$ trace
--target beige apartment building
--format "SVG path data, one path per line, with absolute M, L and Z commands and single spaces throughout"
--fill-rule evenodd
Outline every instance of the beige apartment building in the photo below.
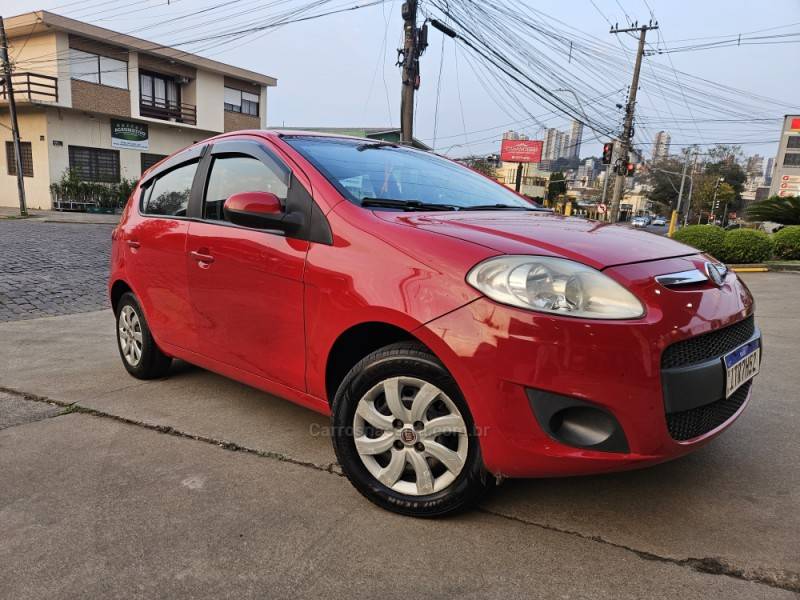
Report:
M 59 181 L 66 169 L 73 169 L 81 180 L 113 184 L 124 179 L 135 179 L 152 164 L 184 146 L 222 132 L 266 127 L 267 89 L 277 84 L 274 78 L 44 11 L 36 11 L 5 19 L 13 67 L 12 81 L 21 135 L 24 180 L 29 208 L 52 209 L 50 184 Z M 11 140 L 7 84 L 0 75 L 0 142 L 5 164 L 0 165 L 0 206 L 17 206 L 16 171 Z

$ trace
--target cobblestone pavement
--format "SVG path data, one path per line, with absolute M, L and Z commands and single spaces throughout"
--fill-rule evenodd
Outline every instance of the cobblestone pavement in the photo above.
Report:
M 98 310 L 108 306 L 106 289 L 109 264 L 112 225 L 87 224 L 49 223 L 33 220 L 0 220 L 0 322 Z

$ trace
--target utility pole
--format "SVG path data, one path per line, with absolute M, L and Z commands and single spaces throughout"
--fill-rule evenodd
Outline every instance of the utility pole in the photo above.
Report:
M 8 42 L 2 16 L 0 16 L 0 58 L 3 64 L 3 74 L 5 82 L 5 91 L 8 97 L 9 109 L 11 124 L 19 199 L 20 213 L 21 216 L 27 216 L 27 212 L 22 165 L 20 137 L 16 110 L 16 106 L 12 82 L 12 72 L 8 50 Z
M 401 12 L 404 23 L 404 47 L 398 50 L 398 65 L 402 70 L 401 103 L 401 144 L 412 145 L 413 133 L 414 107 L 414 95 L 420 84 L 419 65 L 419 57 L 425 50 L 427 46 L 427 25 L 423 24 L 421 28 L 416 27 L 418 0 L 408 0 L 402 4 Z
M 681 175 L 681 181 L 676 206 L 672 212 L 669 225 L 668 237 L 672 237 L 675 230 L 678 218 L 681 212 L 682 201 L 685 184 L 686 173 L 688 169 L 691 152 L 691 148 L 686 148 L 685 151 L 686 155 Z
M 636 60 L 630 89 L 627 102 L 621 142 L 621 151 L 616 166 L 616 179 L 609 213 L 611 222 L 617 222 L 619 218 L 620 201 L 624 190 L 625 182 L 625 167 L 629 161 L 629 154 L 633 132 L 633 124 L 635 107 L 639 78 L 647 31 L 658 29 L 658 24 L 651 21 L 646 25 L 639 26 L 636 22 L 632 27 L 621 29 L 617 26 L 611 29 L 610 33 L 615 34 L 639 31 L 640 35 Z

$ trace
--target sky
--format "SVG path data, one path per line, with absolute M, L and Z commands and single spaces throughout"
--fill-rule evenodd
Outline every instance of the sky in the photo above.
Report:
M 395 65 L 397 48 L 402 45 L 401 0 L 386 0 L 383 4 L 284 26 L 209 49 L 207 41 L 181 49 L 201 48 L 198 54 L 276 77 L 279 85 L 268 93 L 268 125 L 280 127 L 399 127 L 400 71 Z M 643 73 L 653 73 L 658 63 L 668 70 L 639 86 L 642 123 L 635 133 L 644 155 L 649 155 L 654 133 L 663 128 L 671 133 L 674 153 L 683 143 L 745 142 L 745 154 L 775 155 L 782 115 L 800 111 L 800 35 L 790 43 L 739 46 L 645 57 Z M 513 113 L 485 88 L 488 74 L 467 48 L 431 29 L 428 48 L 421 60 L 421 83 L 416 102 L 415 136 L 438 150 L 452 156 L 497 153 L 504 129 L 517 129 L 535 139 L 543 137 L 541 124 L 567 129 L 571 120 L 532 97 L 523 98 Z M 800 0 L 739 1 L 635 0 L 518 0 L 513 7 L 523 13 L 533 6 L 559 27 L 567 25 L 628 53 L 632 62 L 635 40 L 610 36 L 608 21 L 624 25 L 628 19 L 644 22 L 655 16 L 661 28 L 648 39 L 661 48 L 693 43 L 679 40 L 770 30 L 757 35 L 800 32 Z M 37 7 L 165 44 L 212 34 L 224 26 L 257 24 L 271 15 L 270 3 L 250 0 L 169 0 L 87 0 L 80 2 L 42 0 Z M 755 123 L 713 123 L 714 110 L 700 110 L 688 100 L 668 100 L 664 88 L 679 90 L 686 81 L 683 73 L 704 78 L 711 94 L 719 83 L 776 100 L 759 103 L 758 112 L 746 113 L 766 120 Z M 622 68 L 605 83 L 610 105 L 624 102 L 632 68 Z M 585 132 L 581 156 L 598 155 L 605 136 Z M 3 17 L 31 10 L 31 0 L 0 0 Z M 220 7 L 174 25 L 167 19 L 225 3 Z M 566 65 L 563 75 L 581 87 L 581 73 Z M 333 8 L 365 4 L 370 0 L 335 0 Z M 421 10 L 432 15 L 435 9 L 423 0 Z M 309 0 L 282 0 L 298 7 Z M 545 115 L 537 124 L 527 117 Z M 536 40 L 529 41 L 531 51 L 537 52 Z M 613 118 L 619 126 L 621 112 Z M 593 102 L 584 94 L 584 104 Z

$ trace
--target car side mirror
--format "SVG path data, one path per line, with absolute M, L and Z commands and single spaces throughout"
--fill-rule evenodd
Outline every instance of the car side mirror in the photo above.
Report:
M 278 197 L 270 192 L 254 191 L 252 192 L 240 192 L 232 195 L 223 203 L 223 211 L 225 219 L 237 225 L 260 229 L 277 229 L 287 232 L 295 230 L 303 224 L 302 215 L 291 213 L 286 213 Z

